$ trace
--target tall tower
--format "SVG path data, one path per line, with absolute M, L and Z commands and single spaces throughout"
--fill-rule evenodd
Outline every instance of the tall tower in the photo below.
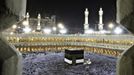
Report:
M 41 28 L 41 24 L 40 26 L 41 19 L 41 15 L 39 13 L 37 18 L 38 18 L 37 30 L 39 30 L 40 32 Z
M 103 30 L 103 24 L 104 26 L 103 21 L 103 12 L 102 8 L 100 8 L 99 13 L 99 22 L 98 27 L 99 31 Z
M 28 12 L 26 14 L 26 21 L 29 21 L 29 18 L 30 16 Z
M 29 27 L 29 18 L 30 16 L 28 12 L 27 12 L 25 16 L 26 20 L 24 22 L 23 20 L 23 24 L 25 27 Z
M 85 32 L 89 29 L 88 18 L 89 12 L 87 7 L 85 11 L 85 18 L 84 29 L 84 33 L 87 33 Z

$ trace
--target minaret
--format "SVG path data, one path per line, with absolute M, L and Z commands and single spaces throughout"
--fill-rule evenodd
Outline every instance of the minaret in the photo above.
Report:
M 30 16 L 28 12 L 27 12 L 25 16 L 26 19 L 23 23 L 23 24 L 26 28 L 27 25 L 28 28 L 29 24 L 29 18 Z
M 40 26 L 41 19 L 41 15 L 39 13 L 37 18 L 38 18 L 37 30 L 41 30 L 41 24 Z
M 85 33 L 87 32 L 85 31 L 89 29 L 88 18 L 89 12 L 87 7 L 86 9 L 85 12 L 85 18 L 84 29 L 84 33 Z
M 30 18 L 28 11 L 26 14 L 26 21 L 29 21 L 29 16 Z
M 103 12 L 102 8 L 100 8 L 99 13 L 99 22 L 98 27 L 99 31 L 103 30 L 103 24 L 104 26 L 103 21 Z

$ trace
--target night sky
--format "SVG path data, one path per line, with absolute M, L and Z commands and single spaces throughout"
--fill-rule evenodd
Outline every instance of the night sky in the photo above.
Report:
M 37 13 L 41 13 L 42 17 L 54 15 L 56 15 L 58 23 L 59 22 L 61 22 L 65 24 L 67 28 L 72 29 L 83 29 L 84 18 L 84 14 L 85 8 L 88 8 L 89 10 L 89 19 L 90 27 L 94 27 L 97 23 L 98 25 L 98 12 L 100 7 L 102 7 L 104 11 L 104 21 L 105 25 L 112 21 L 113 22 L 115 22 L 116 16 L 116 0 L 26 0 L 28 1 L 27 4 L 27 12 L 29 12 L 31 16 L 32 17 L 36 17 L 37 15 Z

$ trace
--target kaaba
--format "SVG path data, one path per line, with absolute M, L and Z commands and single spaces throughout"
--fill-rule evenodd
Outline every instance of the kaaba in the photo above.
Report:
M 83 64 L 84 62 L 84 50 L 80 49 L 65 49 L 65 54 L 64 61 L 69 64 L 74 65 L 79 64 Z

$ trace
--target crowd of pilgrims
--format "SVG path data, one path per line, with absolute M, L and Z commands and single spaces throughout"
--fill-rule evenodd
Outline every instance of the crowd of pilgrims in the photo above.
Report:
M 87 52 L 84 53 L 84 59 L 86 60 L 90 59 L 92 63 L 90 64 L 85 64 L 73 65 L 69 65 L 64 62 L 64 52 L 60 51 L 56 52 L 36 52 L 22 53 L 23 57 L 23 74 L 21 75 L 116 75 L 116 64 L 117 58 L 115 57 L 108 56 L 96 54 L 91 53 Z

